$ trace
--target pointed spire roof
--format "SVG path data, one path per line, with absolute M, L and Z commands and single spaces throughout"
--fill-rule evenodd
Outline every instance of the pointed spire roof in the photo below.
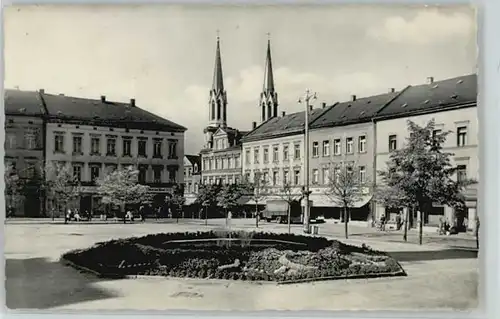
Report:
M 274 81 L 272 64 L 271 53 L 270 43 L 270 39 L 268 39 L 268 42 L 265 67 L 263 92 L 274 92 Z M 268 35 L 269 37 L 269 32 Z
M 215 63 L 213 81 L 212 89 L 216 91 L 224 91 L 222 67 L 220 49 L 220 39 L 218 34 L 217 36 L 217 43 L 216 52 Z

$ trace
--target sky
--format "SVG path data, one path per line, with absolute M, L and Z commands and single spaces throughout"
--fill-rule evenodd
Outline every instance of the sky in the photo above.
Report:
M 259 121 L 259 95 L 262 90 L 267 39 L 270 34 L 275 83 L 279 101 L 279 111 L 298 112 L 304 107 L 296 102 L 307 88 L 318 93 L 317 108 L 323 101 L 328 104 L 349 99 L 350 95 L 365 96 L 387 92 L 389 88 L 401 89 L 410 84 L 422 84 L 431 76 L 438 80 L 477 72 L 476 12 L 471 6 L 361 5 L 261 6 L 165 5 L 47 5 L 6 7 L 4 13 L 5 87 L 26 90 L 44 89 L 49 93 L 99 99 L 102 94 L 109 100 L 126 102 L 135 97 L 138 106 L 187 127 L 185 146 L 187 154 L 197 154 L 203 144 L 203 129 L 208 123 L 208 101 L 214 66 L 217 29 L 220 35 L 223 73 L 228 102 L 228 126 L 249 131 L 253 121 Z

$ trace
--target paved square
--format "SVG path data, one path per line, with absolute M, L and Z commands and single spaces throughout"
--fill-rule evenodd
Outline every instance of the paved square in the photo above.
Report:
M 6 291 L 7 308 L 114 310 L 128 309 L 139 310 L 169 310 L 178 309 L 201 310 L 239 310 L 246 311 L 269 310 L 336 310 L 459 309 L 463 310 L 478 307 L 478 259 L 473 251 L 428 244 L 421 246 L 362 236 L 362 230 L 353 227 L 353 237 L 347 242 L 359 245 L 363 242 L 374 248 L 390 252 L 403 265 L 409 277 L 360 280 L 344 280 L 279 286 L 274 283 L 258 283 L 192 279 L 186 280 L 165 278 L 108 280 L 81 273 L 58 262 L 60 255 L 66 251 L 78 248 L 86 248 L 99 241 L 164 232 L 205 230 L 222 227 L 223 221 L 211 220 L 208 226 L 199 221 L 134 224 L 60 224 L 14 223 L 5 225 Z M 324 225 L 323 232 L 342 241 L 342 225 L 328 226 Z M 233 220 L 234 229 L 254 229 L 253 220 Z M 287 225 L 261 224 L 259 230 L 287 232 Z M 301 230 L 300 226 L 293 226 L 292 230 L 298 234 Z

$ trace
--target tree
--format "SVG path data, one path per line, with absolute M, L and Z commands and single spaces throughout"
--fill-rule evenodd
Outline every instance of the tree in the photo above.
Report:
M 287 202 L 287 216 L 288 232 L 291 233 L 291 208 L 293 203 L 297 202 L 298 199 L 299 203 L 302 199 L 302 194 L 298 195 L 297 192 L 297 187 L 294 188 L 289 182 L 285 182 L 283 186 L 278 192 L 277 194 L 282 200 Z
M 214 184 L 201 184 L 195 202 L 203 207 L 205 211 L 205 226 L 208 222 L 208 208 L 217 208 L 217 201 L 218 195 L 220 191 L 220 185 Z
M 139 171 L 131 167 L 123 169 L 119 169 L 112 172 L 97 180 L 98 192 L 102 197 L 102 202 L 107 204 L 116 205 L 121 207 L 127 204 L 138 204 L 142 202 L 149 201 L 151 196 L 149 186 L 138 184 L 138 177 Z M 126 223 L 126 215 L 123 213 L 123 222 Z
M 350 209 L 354 207 L 355 204 L 361 200 L 366 192 L 368 185 L 366 182 L 366 176 L 362 177 L 360 173 L 360 167 L 354 162 L 345 162 L 339 165 L 335 163 L 330 163 L 330 174 L 331 178 L 328 179 L 325 194 L 332 202 L 343 209 L 343 216 L 345 228 L 345 238 L 348 239 L 348 225 Z
M 450 132 L 443 132 L 436 130 L 434 120 L 429 121 L 425 126 L 420 126 L 409 120 L 407 124 L 409 133 L 404 147 L 391 153 L 385 169 L 378 172 L 383 184 L 377 190 L 378 200 L 382 203 L 387 203 L 394 207 L 408 207 L 417 210 L 419 225 L 419 243 L 422 244 L 423 224 L 426 215 L 432 207 L 433 203 L 459 208 L 464 206 L 465 199 L 461 191 L 467 186 L 477 182 L 471 179 L 454 177 L 457 171 L 457 167 L 451 164 L 452 153 L 444 152 L 442 145 Z
M 227 215 L 229 211 L 234 209 L 240 205 L 238 201 L 244 194 L 244 188 L 237 184 L 227 184 L 222 186 L 218 194 L 217 199 L 217 205 L 223 208 L 226 216 L 226 225 L 227 223 Z
M 259 223 L 259 218 L 258 205 L 267 197 L 269 183 L 260 175 L 262 174 L 255 172 L 254 182 L 246 182 L 246 188 L 248 193 L 251 194 L 250 197 L 255 203 L 255 218 L 256 226 L 258 229 Z
M 184 219 L 184 214 L 183 207 L 185 202 L 184 191 L 182 185 L 174 185 L 172 188 L 171 192 L 166 196 L 166 201 L 169 205 L 172 210 L 173 211 L 171 212 L 176 214 L 177 223 L 178 223 L 179 217 L 179 213 L 182 212 L 183 216 L 182 216 Z
M 69 203 L 80 196 L 80 182 L 74 177 L 69 165 L 58 163 L 47 163 L 45 167 L 45 173 L 46 179 L 44 187 L 47 194 L 52 198 L 55 208 L 59 210 L 64 206 L 64 215 L 66 213 Z M 54 219 L 54 207 L 52 207 L 52 219 Z
M 10 211 L 10 210 L 17 206 L 18 199 L 21 192 L 22 186 L 19 176 L 15 168 L 11 163 L 5 169 L 4 177 L 5 185 L 5 190 L 6 200 L 8 197 L 8 207 L 7 216 L 14 212 Z

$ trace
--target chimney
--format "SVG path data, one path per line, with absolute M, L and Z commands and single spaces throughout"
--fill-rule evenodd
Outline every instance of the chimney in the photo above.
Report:
M 351 95 L 351 101 L 356 101 L 356 95 Z
M 131 107 L 135 107 L 135 99 L 130 99 L 130 105 Z
M 427 77 L 427 84 L 433 84 L 434 82 L 434 77 Z
M 106 96 L 102 95 L 101 96 L 101 102 L 104 102 L 102 103 L 106 102 Z
M 323 109 L 326 108 L 326 102 L 322 102 L 322 107 Z
M 43 89 L 39 89 L 39 93 L 42 94 L 46 93 L 45 92 L 45 90 Z
M 283 118 L 286 114 L 286 112 L 284 111 L 282 111 L 282 116 Z
M 309 111 L 312 111 L 313 109 L 313 105 L 309 105 Z
M 257 122 L 253 121 L 252 124 L 252 129 L 256 129 L 257 125 Z
M 395 88 L 389 88 L 389 93 L 394 93 L 395 92 Z

